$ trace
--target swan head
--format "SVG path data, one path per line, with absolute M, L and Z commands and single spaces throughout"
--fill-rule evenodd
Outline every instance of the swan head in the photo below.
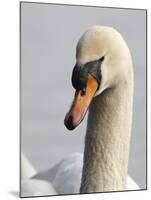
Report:
M 115 87 L 120 84 L 127 82 L 129 74 L 132 69 L 132 61 L 130 52 L 128 47 L 124 40 L 119 32 L 114 29 L 110 27 L 98 26 L 93 26 L 88 29 L 82 36 L 79 41 L 77 45 L 76 52 L 76 63 L 72 73 L 72 84 L 76 91 L 75 94 L 74 100 L 70 109 L 65 118 L 64 122 L 66 127 L 70 130 L 72 130 L 79 125 L 82 120 L 83 120 L 86 113 L 92 100 L 95 96 L 99 95 L 106 89 Z

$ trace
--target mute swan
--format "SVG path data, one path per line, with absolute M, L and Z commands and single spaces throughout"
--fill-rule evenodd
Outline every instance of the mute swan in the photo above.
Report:
M 69 156 L 51 169 L 38 173 L 30 179 L 45 180 L 53 184 L 53 186 L 58 194 L 85 193 L 110 191 L 131 190 L 139 189 L 135 182 L 128 176 L 128 167 L 129 147 L 131 132 L 132 115 L 133 93 L 133 66 L 130 52 L 122 36 L 114 29 L 110 27 L 98 26 L 93 26 L 86 31 L 78 42 L 76 54 L 76 63 L 72 75 L 72 82 L 73 86 L 76 90 L 74 100 L 69 111 L 66 116 L 64 122 L 66 127 L 70 130 L 72 130 L 78 126 L 84 118 L 85 114 L 89 110 L 88 120 L 85 141 L 84 160 L 83 158 L 83 154 L 74 154 Z
M 68 129 L 71 130 L 78 126 L 83 119 L 88 109 L 89 111 L 85 141 L 84 160 L 80 190 L 80 193 L 100 192 L 125 190 L 127 180 L 128 168 L 129 146 L 130 142 L 132 118 L 133 92 L 133 67 L 131 55 L 128 47 L 121 34 L 111 27 L 93 26 L 86 31 L 78 42 L 76 54 L 76 63 L 72 75 L 72 85 L 76 90 L 74 100 L 70 109 L 65 118 L 65 124 Z

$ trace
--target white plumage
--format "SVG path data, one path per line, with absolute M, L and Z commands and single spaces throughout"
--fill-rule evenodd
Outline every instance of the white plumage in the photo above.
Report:
M 35 179 L 31 178 L 38 173 L 36 171 L 30 162 L 27 158 L 23 152 L 21 155 L 21 197 L 35 196 L 50 195 L 50 194 L 55 196 L 56 192 L 54 188 L 51 183 L 45 180 Z
M 27 180 L 22 182 L 21 187 L 21 195 L 22 197 L 35 196 L 54 195 L 56 195 L 57 194 L 54 188 L 51 183 L 43 180 L 33 179 L 29 179 Z
M 74 153 L 69 155 L 64 159 L 58 163 L 53 167 L 49 169 L 36 173 L 34 176 L 22 181 L 21 188 L 21 193 L 23 197 L 30 196 L 54 195 L 57 194 L 74 194 L 79 193 L 80 186 L 82 173 L 83 161 L 83 154 L 81 153 Z M 126 190 L 135 190 L 139 189 L 139 187 L 135 182 L 129 175 L 127 178 L 127 186 Z M 27 170 L 26 168 L 26 173 L 29 173 L 28 172 L 29 167 Z M 30 166 L 32 166 L 31 163 Z M 24 171 L 21 172 L 24 173 Z M 25 166 L 24 169 L 25 171 Z
M 24 154 L 23 152 L 21 155 L 21 176 L 22 180 L 24 180 L 25 182 L 25 180 L 30 178 L 31 177 L 36 174 L 36 170 L 34 168 L 31 164 L 30 162 Z

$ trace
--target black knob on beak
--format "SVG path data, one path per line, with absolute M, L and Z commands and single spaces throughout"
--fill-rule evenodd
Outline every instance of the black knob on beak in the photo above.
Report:
M 80 65 L 76 64 L 73 70 L 72 75 L 72 84 L 75 89 L 78 90 L 85 91 L 83 90 L 87 87 L 86 86 L 87 81 L 88 73 L 92 75 L 96 80 L 98 84 L 98 89 L 100 84 L 101 78 L 101 63 L 103 62 L 104 58 L 104 56 L 102 57 L 98 60 L 91 61 L 83 65 Z
M 76 65 L 75 66 L 72 73 L 72 83 L 73 87 L 77 90 L 81 90 L 85 89 L 87 80 L 88 72 L 87 68 L 83 67 L 85 66 L 80 66 Z

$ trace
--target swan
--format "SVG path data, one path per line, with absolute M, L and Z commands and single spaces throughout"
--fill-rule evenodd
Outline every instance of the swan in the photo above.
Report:
M 126 43 L 120 33 L 112 27 L 98 26 L 92 26 L 82 36 L 77 44 L 76 53 L 76 64 L 72 73 L 72 85 L 76 89 L 74 99 L 68 113 L 66 115 L 64 123 L 68 130 L 73 130 L 82 122 L 88 110 L 88 119 L 85 140 L 84 156 L 82 153 L 75 153 L 68 156 L 57 164 L 52 168 L 44 171 L 38 172 L 28 180 L 40 180 L 52 184 L 53 187 L 57 194 L 85 193 L 128 190 L 134 190 L 139 189 L 138 185 L 128 175 L 128 166 L 129 150 L 131 134 L 132 117 L 133 95 L 134 80 L 133 79 L 133 65 L 130 51 Z
M 133 93 L 134 82 L 133 73 L 133 64 L 130 51 L 126 43 L 120 33 L 112 27 L 98 26 L 92 26 L 82 36 L 77 44 L 76 55 L 76 63 L 72 75 L 72 84 L 76 91 L 73 102 L 70 109 L 65 118 L 65 126 L 70 130 L 75 129 L 82 121 L 87 111 L 89 110 L 85 142 L 84 156 L 81 182 L 80 187 L 80 193 L 115 191 L 126 190 L 128 171 L 128 163 L 132 121 Z

